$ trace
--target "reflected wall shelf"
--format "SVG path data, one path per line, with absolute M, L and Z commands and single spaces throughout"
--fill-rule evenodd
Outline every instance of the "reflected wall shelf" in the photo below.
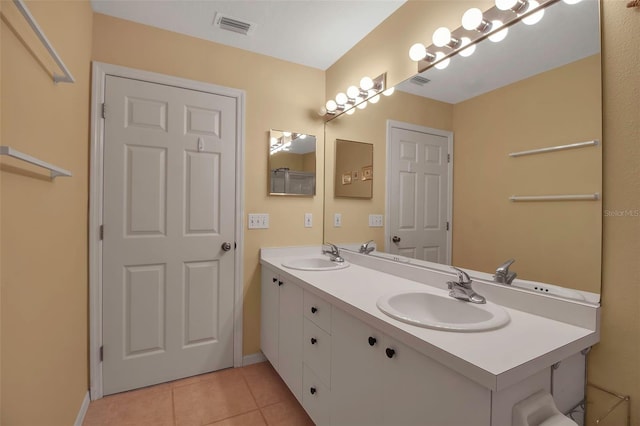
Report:
M 0 155 L 5 155 L 30 163 L 46 169 L 50 171 L 50 175 L 51 179 L 60 176 L 70 177 L 72 176 L 71 172 L 31 156 L 23 153 L 12 148 L 8 146 L 0 146 Z
M 509 157 L 517 157 L 529 155 L 559 151 L 578 148 L 593 146 L 597 146 L 599 142 L 598 140 L 588 141 L 575 143 L 571 144 L 554 146 L 550 147 L 534 149 L 530 150 L 509 153 Z
M 599 193 L 595 193 L 591 194 L 578 194 L 556 195 L 549 195 L 527 196 L 520 196 L 516 195 L 509 197 L 509 200 L 514 202 L 523 201 L 595 201 L 600 198 Z

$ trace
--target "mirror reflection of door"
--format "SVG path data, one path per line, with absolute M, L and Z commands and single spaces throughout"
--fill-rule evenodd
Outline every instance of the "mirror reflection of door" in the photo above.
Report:
M 368 199 L 372 198 L 373 182 L 373 144 L 338 139 L 336 142 L 335 159 L 334 190 L 335 197 L 350 198 L 359 198 Z
M 451 264 L 451 235 L 450 231 L 451 213 L 451 193 L 450 189 L 451 169 L 449 161 L 452 141 L 452 133 L 399 122 L 389 122 L 388 161 L 388 205 L 387 209 L 388 223 L 386 246 L 389 252 L 407 257 L 445 264 Z
M 271 130 L 269 145 L 269 195 L 276 195 L 314 196 L 316 185 L 316 136 L 287 131 Z

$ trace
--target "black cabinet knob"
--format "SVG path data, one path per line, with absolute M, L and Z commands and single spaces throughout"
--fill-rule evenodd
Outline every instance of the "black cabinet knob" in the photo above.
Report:
M 386 348 L 386 351 L 385 351 L 388 358 L 393 358 L 395 355 L 395 350 L 391 348 Z
M 310 340 L 311 344 L 315 344 L 317 343 L 317 339 L 315 338 L 311 338 Z
M 369 337 L 368 340 L 368 342 L 370 346 L 374 346 L 376 344 L 377 340 L 377 339 L 373 337 Z
M 279 280 L 275 277 L 272 279 L 274 283 L 275 283 Z
M 311 313 L 315 314 L 318 310 L 316 307 L 311 307 Z
M 313 396 L 317 391 L 315 387 L 311 387 L 310 390 L 310 392 Z
M 282 281 L 278 281 L 278 285 L 281 286 L 283 285 L 283 282 Z

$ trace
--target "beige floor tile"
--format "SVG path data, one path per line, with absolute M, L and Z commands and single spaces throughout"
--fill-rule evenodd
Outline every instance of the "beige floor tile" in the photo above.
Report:
M 302 407 L 292 394 L 290 397 L 283 401 L 260 409 L 266 421 L 268 426 L 315 426 Z
M 108 396 L 96 401 L 91 402 L 83 423 L 84 426 L 157 426 L 174 426 L 174 420 L 171 387 L 165 384 L 155 386 Z
M 263 407 L 283 401 L 291 395 L 286 385 L 278 375 L 269 362 L 264 362 L 241 368 L 242 373 L 247 381 L 249 388 L 255 399 L 259 407 Z
M 174 387 L 173 391 L 176 425 L 181 426 L 201 425 L 208 424 L 252 411 L 258 408 L 242 374 L 240 369 L 229 369 L 212 374 L 204 379 L 187 385 Z
M 259 410 L 244 414 L 207 425 L 208 426 L 266 426 L 265 422 L 262 415 Z

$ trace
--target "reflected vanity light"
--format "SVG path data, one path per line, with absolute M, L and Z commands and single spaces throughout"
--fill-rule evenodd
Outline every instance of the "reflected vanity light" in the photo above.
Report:
M 346 112 L 350 115 L 355 112 L 355 106 L 359 109 L 365 109 L 368 103 L 375 104 L 380 100 L 380 94 L 382 93 L 388 96 L 394 92 L 392 91 L 388 92 L 386 85 L 386 73 L 384 73 L 373 79 L 367 76 L 363 77 L 360 81 L 358 86 L 353 85 L 348 87 L 346 92 L 339 92 L 334 99 L 328 100 L 323 108 L 319 111 L 319 115 L 324 116 L 328 115 L 333 116 Z
M 431 47 L 421 43 L 414 43 L 409 50 L 410 59 L 419 63 L 418 72 L 423 72 L 432 67 L 443 69 L 449 65 L 450 58 L 458 53 L 464 57 L 470 56 L 475 52 L 477 43 L 487 38 L 493 42 L 500 42 L 506 37 L 510 26 L 520 21 L 528 25 L 533 25 L 541 20 L 544 14 L 544 9 L 560 0 L 494 0 L 496 5 L 483 12 L 478 8 L 470 8 L 463 15 L 461 21 L 462 26 L 452 30 L 445 27 L 439 27 L 433 34 Z M 582 0 L 561 0 L 569 4 L 574 4 Z

